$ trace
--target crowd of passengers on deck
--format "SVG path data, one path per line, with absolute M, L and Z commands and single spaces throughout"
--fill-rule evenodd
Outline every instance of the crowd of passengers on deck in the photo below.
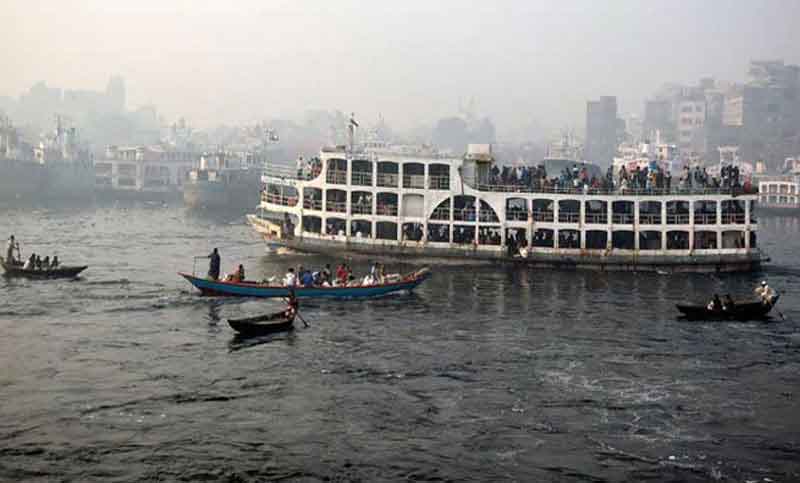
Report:
M 734 165 L 723 166 L 719 176 L 711 176 L 706 168 L 685 166 L 676 185 L 673 183 L 672 174 L 655 161 L 651 161 L 649 165 L 643 168 L 637 166 L 631 171 L 622 166 L 616 173 L 611 165 L 603 177 L 593 175 L 586 165 L 575 164 L 571 167 L 565 167 L 558 176 L 549 176 L 544 165 L 515 167 L 504 166 L 501 170 L 496 164 L 490 169 L 488 184 L 493 186 L 516 187 L 518 191 L 603 192 L 670 192 L 675 188 L 684 192 L 724 189 L 734 192 L 752 192 L 752 186 L 749 179 L 742 179 L 739 168 Z

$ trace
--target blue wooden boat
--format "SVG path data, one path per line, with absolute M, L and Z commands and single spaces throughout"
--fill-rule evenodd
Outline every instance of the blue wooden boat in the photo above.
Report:
M 360 298 L 377 297 L 397 292 L 410 292 L 430 276 L 430 272 L 426 267 L 403 277 L 398 281 L 389 283 L 370 285 L 325 287 L 316 286 L 312 287 L 297 286 L 293 287 L 295 296 L 299 298 L 321 297 L 340 298 Z M 194 286 L 201 291 L 202 295 L 219 296 L 237 296 L 267 298 L 289 297 L 289 287 L 278 285 L 269 285 L 256 282 L 235 282 L 217 281 L 184 273 L 178 273 Z

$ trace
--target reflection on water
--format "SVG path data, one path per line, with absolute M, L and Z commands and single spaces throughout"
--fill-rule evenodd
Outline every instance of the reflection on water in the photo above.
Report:
M 759 240 L 774 262 L 761 274 L 686 274 L 571 272 L 492 264 L 434 264 L 433 277 L 412 293 L 371 300 L 303 300 L 302 312 L 311 327 L 255 338 L 238 338 L 225 321 L 281 310 L 282 301 L 201 297 L 175 273 L 191 269 L 194 257 L 221 248 L 224 273 L 243 263 L 253 279 L 282 275 L 288 266 L 339 263 L 314 255 L 266 253 L 263 244 L 240 218 L 186 213 L 181 208 L 132 204 L 119 208 L 103 207 L 0 211 L 0 226 L 13 226 L 25 249 L 91 263 L 82 281 L 0 280 L 0 454 L 0 480 L 184 480 L 239 481 L 280 479 L 335 480 L 643 480 L 706 481 L 720 475 L 733 480 L 784 480 L 800 471 L 800 453 L 795 444 L 800 431 L 793 388 L 800 387 L 800 339 L 796 333 L 798 220 L 761 216 Z M 783 294 L 779 306 L 787 322 L 710 323 L 677 321 L 675 303 L 702 301 L 714 292 L 745 296 L 764 277 Z M 406 272 L 416 267 L 407 260 L 393 260 L 391 271 Z M 367 258 L 352 259 L 357 273 L 367 272 Z

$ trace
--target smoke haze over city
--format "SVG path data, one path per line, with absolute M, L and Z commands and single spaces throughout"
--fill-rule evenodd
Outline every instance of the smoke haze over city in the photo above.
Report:
M 454 114 L 473 98 L 476 110 L 496 122 L 499 139 L 518 139 L 553 132 L 567 124 L 583 129 L 586 100 L 607 94 L 618 96 L 621 112 L 641 112 L 643 101 L 664 82 L 689 83 L 706 76 L 737 81 L 744 78 L 749 60 L 781 58 L 790 63 L 798 63 L 800 3 L 793 1 L 554 2 L 550 1 L 446 2 L 269 1 L 206 2 L 93 0 L 74 4 L 54 1 L 13 1 L 6 3 L 1 41 L 7 46 L 0 55 L 4 74 L 0 79 L 0 96 L 17 97 L 39 81 L 65 88 L 103 89 L 111 75 L 121 75 L 126 81 L 128 108 L 153 104 L 167 120 L 183 116 L 199 127 L 280 117 L 295 118 L 308 109 L 340 109 L 370 120 L 382 115 L 394 126 L 408 128 Z

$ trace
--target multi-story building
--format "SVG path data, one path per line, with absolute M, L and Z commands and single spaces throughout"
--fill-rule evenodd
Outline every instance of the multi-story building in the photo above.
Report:
M 608 166 L 612 162 L 619 140 L 622 122 L 617 116 L 617 99 L 613 96 L 603 96 L 597 101 L 587 101 L 585 156 L 588 161 L 603 166 Z

